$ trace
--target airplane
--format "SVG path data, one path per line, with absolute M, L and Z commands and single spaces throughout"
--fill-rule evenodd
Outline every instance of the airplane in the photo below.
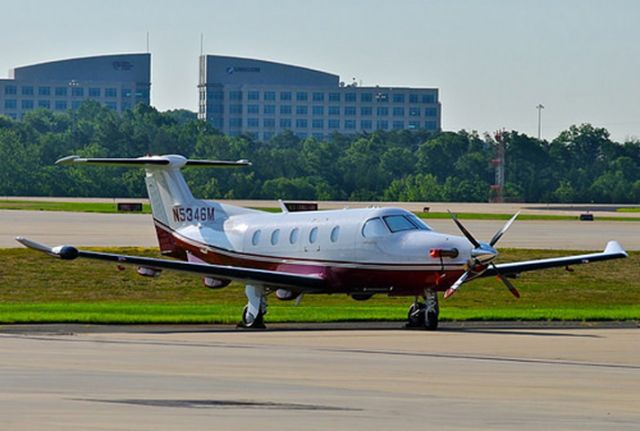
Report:
M 207 288 L 221 289 L 233 281 L 244 282 L 247 300 L 239 326 L 247 328 L 265 328 L 264 317 L 267 311 L 267 296 L 273 293 L 278 299 L 300 301 L 305 294 L 346 294 L 359 301 L 366 300 L 377 294 L 414 297 L 407 314 L 406 327 L 434 330 L 438 327 L 439 310 L 438 293 L 448 298 L 470 280 L 495 275 L 516 298 L 521 295 L 509 279 L 527 271 L 581 264 L 628 257 L 619 242 L 609 240 L 603 252 L 509 263 L 495 263 L 498 253 L 494 247 L 516 219 L 518 212 L 487 242 L 478 241 L 453 214 L 449 213 L 463 236 L 437 233 L 410 211 L 392 207 L 291 212 L 281 203 L 281 213 L 273 213 L 194 198 L 180 169 L 195 167 L 228 168 L 250 166 L 249 161 L 192 160 L 179 155 L 146 156 L 138 158 L 87 158 L 69 156 L 56 161 L 60 165 L 91 165 L 137 167 L 145 169 L 145 180 L 161 254 L 177 259 L 154 258 L 81 250 L 69 245 L 50 247 L 22 237 L 15 239 L 25 246 L 64 260 L 84 258 L 137 266 L 139 275 L 156 277 L 165 269 L 201 275 Z

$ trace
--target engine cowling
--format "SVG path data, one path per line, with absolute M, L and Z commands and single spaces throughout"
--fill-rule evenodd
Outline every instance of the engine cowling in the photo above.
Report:
M 288 301 L 293 300 L 299 295 L 299 293 L 295 293 L 287 289 L 277 289 L 275 293 L 277 299 L 284 301 Z
M 350 295 L 352 298 L 353 299 L 357 301 L 365 301 L 370 299 L 373 297 L 373 293 L 351 293 Z
M 220 289 L 225 287 L 230 284 L 231 280 L 213 278 L 211 277 L 203 277 L 203 283 L 205 287 L 212 289 Z

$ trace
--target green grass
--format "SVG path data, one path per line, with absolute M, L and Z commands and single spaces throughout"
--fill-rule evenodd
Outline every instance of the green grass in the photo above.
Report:
M 158 278 L 139 277 L 133 268 L 118 272 L 113 264 L 78 259 L 67 263 L 26 249 L 0 249 L 0 323 L 53 322 L 108 323 L 237 323 L 245 301 L 242 286 L 236 282 L 222 290 L 210 290 L 203 287 L 200 279 L 195 276 L 166 272 Z M 519 301 L 513 298 L 499 281 L 489 278 L 466 283 L 455 296 L 441 303 L 441 318 L 449 320 L 640 320 L 640 281 L 637 276 L 640 263 L 640 252 L 632 252 L 630 258 L 576 267 L 574 273 L 558 269 L 527 273 L 514 281 L 523 296 Z M 403 321 L 412 298 L 391 298 L 380 295 L 366 302 L 356 302 L 344 295 L 306 295 L 300 306 L 271 297 L 267 320 L 271 322 L 305 322 L 373 320 Z M 572 252 L 502 249 L 502 261 L 511 261 L 562 255 Z M 156 255 L 155 250 L 136 248 L 102 249 L 129 254 Z
M 59 202 L 37 201 L 9 200 L 0 200 L 0 209 L 11 210 L 51 211 L 81 212 L 104 213 L 118 213 L 116 202 L 110 203 L 82 202 Z M 149 204 L 144 203 L 142 213 L 147 214 L 151 212 Z
M 619 212 L 626 213 L 638 213 L 640 212 L 640 208 L 619 208 L 615 211 Z

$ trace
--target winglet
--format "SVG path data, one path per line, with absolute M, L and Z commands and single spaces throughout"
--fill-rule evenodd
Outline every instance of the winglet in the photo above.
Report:
M 621 244 L 614 240 L 608 242 L 605 248 L 604 253 L 611 254 L 621 254 L 625 256 L 626 257 L 628 257 L 628 254 L 621 245 Z
M 46 245 L 33 241 L 23 237 L 16 237 L 16 241 L 17 241 L 26 247 L 45 253 L 51 256 L 59 258 L 65 260 L 72 260 L 78 257 L 78 251 L 75 247 L 69 246 L 63 245 L 65 246 L 50 247 Z

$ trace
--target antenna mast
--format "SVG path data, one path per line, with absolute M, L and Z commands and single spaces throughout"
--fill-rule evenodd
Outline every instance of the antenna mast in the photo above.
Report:
M 491 187 L 491 194 L 490 201 L 493 203 L 504 203 L 505 169 L 505 145 L 504 141 L 505 133 L 504 129 L 499 131 L 495 132 L 496 148 L 496 154 L 495 158 L 491 160 L 491 164 L 494 166 L 495 174 L 495 183 L 489 187 Z

